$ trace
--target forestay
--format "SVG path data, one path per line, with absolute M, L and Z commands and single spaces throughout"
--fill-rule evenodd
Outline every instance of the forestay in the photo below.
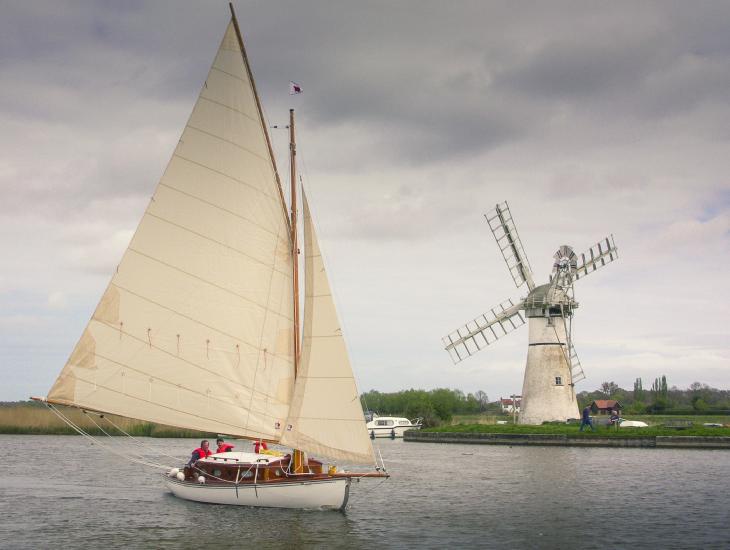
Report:
M 48 396 L 50 400 L 144 420 L 211 432 L 278 440 L 285 425 L 294 383 L 292 257 L 289 232 L 273 162 L 248 69 L 233 24 L 229 25 L 198 99 L 169 164 L 117 270 L 71 356 Z
M 287 426 L 280 443 L 302 450 L 336 459 L 366 464 L 375 463 L 375 459 L 367 431 L 357 390 L 346 347 L 306 197 L 303 193 L 303 223 L 305 247 L 305 300 L 302 356 Z

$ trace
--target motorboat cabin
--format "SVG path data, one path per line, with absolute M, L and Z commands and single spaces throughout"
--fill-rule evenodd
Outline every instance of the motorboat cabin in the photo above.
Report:
M 371 439 L 388 437 L 391 438 L 403 437 L 404 431 L 412 429 L 420 429 L 422 426 L 422 418 L 417 418 L 412 420 L 402 417 L 380 416 L 374 413 L 371 420 L 367 422 L 366 426 Z

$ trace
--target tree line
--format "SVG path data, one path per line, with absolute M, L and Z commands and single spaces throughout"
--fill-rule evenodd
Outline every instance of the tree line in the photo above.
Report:
M 578 394 L 579 403 L 584 406 L 597 399 L 616 399 L 623 407 L 624 412 L 636 414 L 669 414 L 673 413 L 690 414 L 727 414 L 730 409 L 730 390 L 721 390 L 699 382 L 694 382 L 686 389 L 681 389 L 676 386 L 668 386 L 666 375 L 654 379 L 650 389 L 645 389 L 642 378 L 637 378 L 634 382 L 632 391 L 621 388 L 613 382 L 603 382 L 597 390 L 591 392 L 585 391 Z
M 364 411 L 372 411 L 382 415 L 391 415 L 404 416 L 412 419 L 418 417 L 422 418 L 425 426 L 437 424 L 442 421 L 448 421 L 456 414 L 478 414 L 487 412 L 495 407 L 489 403 L 487 394 L 480 390 L 474 393 L 465 394 L 461 390 L 441 388 L 427 391 L 412 389 L 390 393 L 382 393 L 376 390 L 372 390 L 361 395 L 361 402 Z
M 669 386 L 665 375 L 653 380 L 650 389 L 645 389 L 641 378 L 636 379 L 632 390 L 623 389 L 614 382 L 603 382 L 597 390 L 580 392 L 577 396 L 581 409 L 595 400 L 606 399 L 616 399 L 622 404 L 624 414 L 730 414 L 730 390 L 720 390 L 696 381 L 686 389 Z M 432 390 L 419 390 L 413 389 L 387 393 L 371 390 L 361 395 L 362 411 L 372 411 L 382 415 L 404 416 L 412 419 L 420 416 L 426 426 L 450 421 L 454 415 L 481 414 L 502 414 L 499 401 L 490 402 L 486 392 L 480 390 L 473 393 L 466 393 L 456 389 L 441 388 Z

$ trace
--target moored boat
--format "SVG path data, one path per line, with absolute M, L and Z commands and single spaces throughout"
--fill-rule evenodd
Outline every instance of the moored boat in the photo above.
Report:
M 411 420 L 404 417 L 380 416 L 374 413 L 371 420 L 367 422 L 366 426 L 369 435 L 371 439 L 378 438 L 402 438 L 405 431 L 413 429 L 417 430 L 422 427 L 422 419 L 418 418 Z

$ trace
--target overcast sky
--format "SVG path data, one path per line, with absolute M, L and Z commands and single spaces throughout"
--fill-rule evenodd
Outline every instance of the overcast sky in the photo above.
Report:
M 554 252 L 564 243 L 581 252 L 613 232 L 621 258 L 577 284 L 574 342 L 588 378 L 575 389 L 592 390 L 609 380 L 629 389 L 638 376 L 647 388 L 657 375 L 682 388 L 695 381 L 730 388 L 730 295 L 727 290 L 730 253 L 730 2 L 443 2 L 236 1 L 240 23 L 269 124 L 286 123 L 290 106 L 296 109 L 301 165 L 361 391 L 443 387 L 486 391 L 491 399 L 521 391 L 528 337 L 526 326 L 456 366 L 441 346 L 441 337 L 504 300 L 525 295 L 513 283 L 482 214 L 507 199 L 538 283 L 547 282 Z M 81 333 L 132 234 L 172 152 L 199 91 L 229 19 L 228 2 L 37 2 L 2 0 L 0 12 L 0 401 L 46 394 Z M 285 132 L 275 136 L 277 154 L 286 154 Z M 289 97 L 288 80 L 299 82 L 305 93 Z

